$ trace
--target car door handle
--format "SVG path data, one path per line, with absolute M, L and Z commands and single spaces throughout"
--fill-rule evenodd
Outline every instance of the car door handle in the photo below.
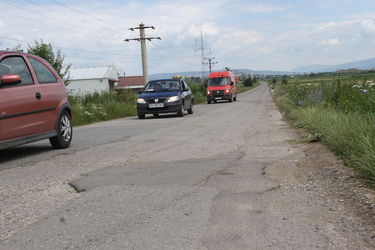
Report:
M 36 93 L 35 95 L 36 99 L 40 100 L 41 98 L 41 93 L 37 92 Z

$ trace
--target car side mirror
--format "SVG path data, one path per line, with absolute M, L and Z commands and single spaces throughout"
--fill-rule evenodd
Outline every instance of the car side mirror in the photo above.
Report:
M 18 84 L 22 82 L 22 80 L 20 76 L 16 74 L 6 74 L 2 76 L 0 80 L 1 84 L 0 86 L 7 86 L 14 85 Z

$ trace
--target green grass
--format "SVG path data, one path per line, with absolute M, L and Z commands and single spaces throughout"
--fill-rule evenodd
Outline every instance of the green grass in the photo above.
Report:
M 365 80 L 363 76 L 352 80 L 328 81 L 312 84 L 308 84 L 306 79 L 294 79 L 287 84 L 276 84 L 274 94 L 276 102 L 286 111 L 288 116 L 294 120 L 294 125 L 300 127 L 306 128 L 311 134 L 309 138 L 313 141 L 320 140 L 331 148 L 336 154 L 342 158 L 347 165 L 354 167 L 358 174 L 372 185 L 375 186 L 375 87 L 370 80 Z
M 73 114 L 73 126 L 81 125 L 123 117 L 128 116 L 136 115 L 136 108 L 135 104 L 136 100 L 136 96 L 130 91 L 114 91 L 110 92 L 105 92 L 101 93 L 87 94 L 75 96 L 69 96 L 69 101 L 72 107 Z

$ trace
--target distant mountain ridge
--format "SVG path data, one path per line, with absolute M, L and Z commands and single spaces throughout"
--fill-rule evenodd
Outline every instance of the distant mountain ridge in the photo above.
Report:
M 353 69 L 357 69 L 366 70 L 375 68 L 375 58 L 371 58 L 369 59 L 352 62 L 349 62 L 344 64 L 336 65 L 315 65 L 300 67 L 295 68 L 294 71 L 295 72 L 303 73 L 304 72 L 308 73 L 311 72 L 317 73 L 322 72 L 334 72 L 340 70 Z
M 335 72 L 341 70 L 355 69 L 366 70 L 371 69 L 375 69 L 375 58 L 371 58 L 369 59 L 363 60 L 337 65 L 314 65 L 299 67 L 296 68 L 292 71 L 283 71 L 261 70 L 239 69 L 232 69 L 232 71 L 239 75 L 243 74 L 264 75 L 293 75 L 297 73 L 308 73 L 312 72 L 316 73 L 325 72 Z M 200 77 L 203 73 L 200 71 L 188 71 L 186 72 L 160 73 L 150 75 L 150 80 L 159 79 L 167 79 L 177 75 L 185 77 Z M 219 69 L 215 71 L 220 71 Z
M 166 73 L 162 73 L 152 74 L 148 77 L 152 80 L 159 79 L 167 79 L 177 75 L 184 77 L 199 77 L 203 74 L 202 73 L 201 71 L 190 71 L 186 72 L 182 72 Z M 261 70 L 260 70 L 238 69 L 231 69 L 234 73 L 239 75 L 243 74 L 264 75 L 292 75 L 293 73 L 294 72 L 282 71 Z M 205 71 L 206 75 L 209 73 Z M 217 71 L 221 71 L 219 70 L 214 70 Z

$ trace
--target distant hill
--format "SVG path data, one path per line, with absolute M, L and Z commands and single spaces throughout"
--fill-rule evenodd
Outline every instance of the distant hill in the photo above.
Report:
M 164 73 L 152 74 L 149 76 L 150 80 L 161 79 L 167 79 L 177 75 L 184 77 L 190 77 L 195 76 L 193 77 L 198 77 L 202 75 L 201 71 L 190 71 L 186 72 L 182 72 Z M 232 71 L 239 75 L 243 74 L 264 75 L 292 75 L 293 73 L 294 72 L 278 71 L 269 71 L 265 70 L 263 71 L 244 69 L 232 69 Z M 207 71 L 206 74 L 208 73 Z
M 324 72 L 333 72 L 341 70 L 352 69 L 359 69 L 364 70 L 371 69 L 375 68 L 375 58 L 371 58 L 369 59 L 347 63 L 338 65 L 315 65 L 300 67 L 294 69 L 295 72 L 305 72 L 309 73 L 310 72 L 317 72 L 315 73 Z

